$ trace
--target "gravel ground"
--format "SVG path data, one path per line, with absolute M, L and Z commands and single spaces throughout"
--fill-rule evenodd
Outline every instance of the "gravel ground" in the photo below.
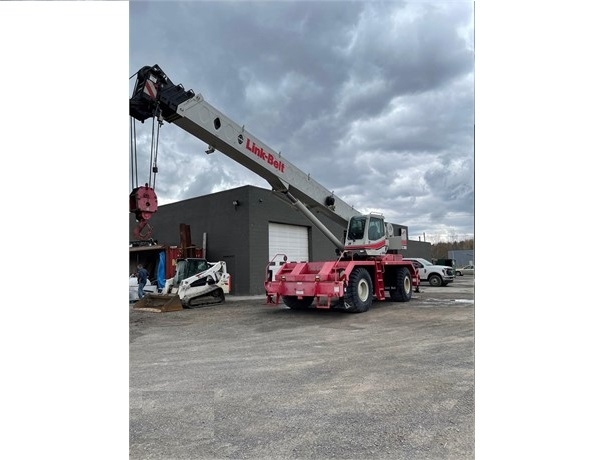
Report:
M 461 276 L 451 286 L 436 288 L 425 286 L 409 303 L 375 302 L 369 313 L 351 314 L 333 310 L 292 311 L 281 306 L 267 306 L 263 297 L 229 298 L 225 304 L 178 312 L 156 313 L 130 310 L 130 459 L 286 459 L 290 458 L 309 459 L 474 459 L 474 278 Z

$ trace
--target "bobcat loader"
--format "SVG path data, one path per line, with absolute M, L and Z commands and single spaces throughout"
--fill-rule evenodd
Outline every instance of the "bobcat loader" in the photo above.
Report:
M 133 304 L 133 309 L 160 312 L 178 311 L 186 308 L 196 308 L 208 305 L 221 303 L 225 302 L 225 296 L 230 290 L 230 276 L 227 272 L 225 262 L 221 261 L 212 263 L 200 258 L 177 259 L 176 266 L 176 273 L 174 277 L 166 280 L 165 286 L 160 294 L 148 294 Z

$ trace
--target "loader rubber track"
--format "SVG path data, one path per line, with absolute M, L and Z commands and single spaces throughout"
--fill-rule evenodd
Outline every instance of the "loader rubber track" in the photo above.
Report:
M 196 308 L 200 308 L 211 305 L 223 303 L 225 300 L 224 292 L 222 290 L 218 290 L 211 293 L 190 299 L 183 304 L 185 308 L 190 308 L 188 309 Z

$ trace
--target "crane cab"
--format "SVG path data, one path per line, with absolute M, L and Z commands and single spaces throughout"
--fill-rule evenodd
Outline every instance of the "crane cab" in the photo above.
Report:
M 386 254 L 388 249 L 387 231 L 383 215 L 374 213 L 366 215 L 360 215 L 351 217 L 348 224 L 345 242 L 345 250 L 350 251 L 362 256 L 374 256 Z

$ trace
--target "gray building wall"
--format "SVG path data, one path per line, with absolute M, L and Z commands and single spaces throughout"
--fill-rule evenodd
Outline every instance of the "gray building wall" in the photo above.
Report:
M 242 188 L 186 200 L 166 205 L 160 206 L 150 221 L 152 229 L 152 238 L 157 240 L 159 244 L 179 246 L 180 240 L 180 234 L 179 227 L 182 222 L 190 226 L 191 238 L 193 244 L 198 247 L 202 246 L 204 232 L 207 233 L 207 251 L 206 258 L 211 261 L 224 260 L 227 264 L 227 269 L 232 276 L 234 281 L 246 277 L 249 270 L 248 247 L 248 242 L 246 238 L 248 225 L 247 220 L 247 212 L 243 212 L 241 207 L 236 210 L 231 203 L 234 199 L 245 201 L 246 191 Z M 131 214 L 130 219 L 130 239 L 133 239 L 133 229 L 136 225 L 135 218 Z
M 432 259 L 432 247 L 431 243 L 427 242 L 423 242 L 414 240 L 408 240 L 407 245 L 407 250 L 402 250 L 401 252 L 404 257 L 421 258 L 431 261 Z
M 203 234 L 207 233 L 206 257 L 209 261 L 224 260 L 232 277 L 232 295 L 257 295 L 264 294 L 264 284 L 269 256 L 268 228 L 270 222 L 292 225 L 304 226 L 308 228 L 310 261 L 332 260 L 336 257 L 335 246 L 299 211 L 282 196 L 269 190 L 251 186 L 245 186 L 161 206 L 150 221 L 152 236 L 160 244 L 178 246 L 180 241 L 180 223 L 190 225 L 191 243 L 200 248 L 203 242 Z M 407 251 L 401 251 L 403 256 L 431 258 L 431 244 L 408 240 Z M 321 214 L 316 215 L 339 240 L 343 241 L 345 228 Z M 136 223 L 134 215 L 130 213 L 130 241 L 134 239 L 133 233 Z M 393 224 L 397 235 L 404 226 Z M 237 206 L 232 205 L 234 201 L 239 202 Z
M 474 265 L 475 261 L 475 253 L 474 249 L 472 250 L 458 250 L 448 251 L 448 258 L 455 259 L 456 261 L 456 269 L 470 264 Z

